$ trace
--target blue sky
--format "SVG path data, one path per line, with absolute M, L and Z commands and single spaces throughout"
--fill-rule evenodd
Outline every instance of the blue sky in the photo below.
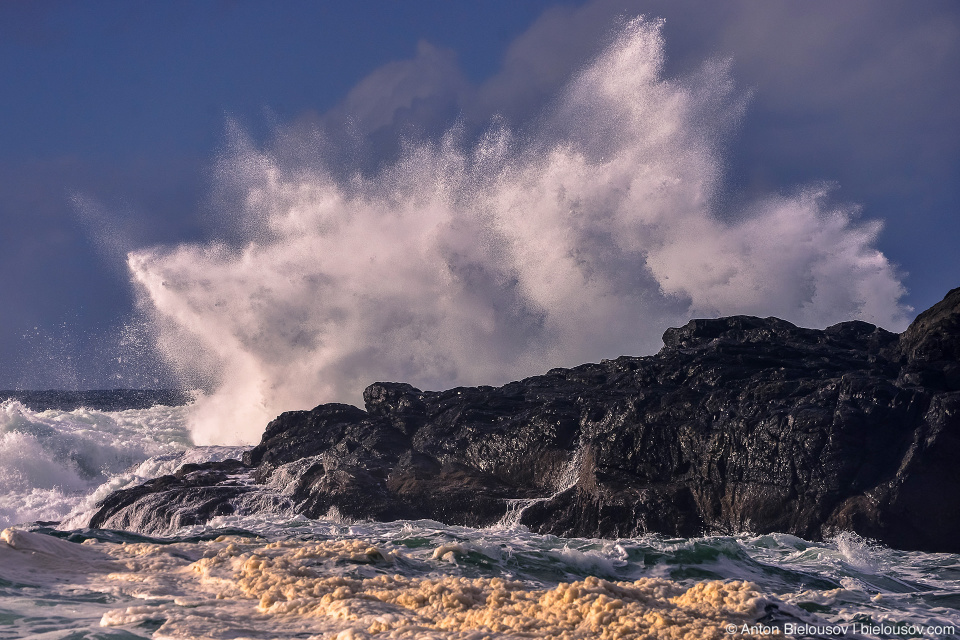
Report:
M 535 122 L 567 80 L 594 57 L 623 18 L 639 14 L 665 18 L 666 76 L 685 76 L 709 58 L 730 59 L 739 93 L 750 96 L 725 156 L 725 187 L 716 215 L 736 215 L 738 204 L 764 193 L 785 193 L 825 180 L 837 184 L 831 198 L 861 206 L 861 217 L 885 224 L 876 246 L 898 267 L 907 293 L 902 301 L 920 311 L 960 284 L 960 73 L 960 7 L 954 2 L 666 2 L 618 0 L 562 3 L 548 1 L 284 3 L 223 0 L 203 2 L 13 2 L 0 4 L 0 319 L 0 388 L 137 386 L 151 383 L 158 367 L 147 353 L 141 362 L 116 362 L 114 343 L 136 307 L 124 261 L 125 252 L 152 245 L 204 241 L 222 234 L 210 198 L 217 158 L 223 153 L 229 121 L 238 123 L 255 143 L 267 144 L 277 128 L 326 126 L 335 140 L 346 164 L 367 172 L 394 158 L 409 137 L 436 138 L 456 122 L 478 133 L 496 116 L 521 131 Z

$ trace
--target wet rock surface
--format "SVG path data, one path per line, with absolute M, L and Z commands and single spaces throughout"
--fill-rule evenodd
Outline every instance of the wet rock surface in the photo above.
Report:
M 269 424 L 259 445 L 246 454 L 242 463 L 214 463 L 110 495 L 90 525 L 121 528 L 149 505 L 156 523 L 177 518 L 198 521 L 232 510 L 244 488 L 226 478 L 240 467 L 250 470 L 256 483 L 277 488 L 292 509 L 307 516 L 386 520 L 429 518 L 451 524 L 486 526 L 499 522 L 508 511 L 532 530 L 566 536 L 601 537 L 635 536 L 648 532 L 688 537 L 706 533 L 787 532 L 812 540 L 846 529 L 902 549 L 960 552 L 960 289 L 954 290 L 899 335 L 863 322 L 846 322 L 821 330 L 803 329 L 776 318 L 734 317 L 696 321 L 665 331 L 663 350 L 650 357 L 625 357 L 548 373 L 498 387 L 471 387 L 429 393 L 402 383 L 375 383 L 364 391 L 365 410 L 341 403 L 285 413 Z

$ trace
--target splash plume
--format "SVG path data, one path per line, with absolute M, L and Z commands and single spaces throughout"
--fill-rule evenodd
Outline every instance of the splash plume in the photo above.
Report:
M 774 315 L 810 327 L 858 318 L 898 330 L 904 326 L 903 289 L 893 267 L 874 246 L 880 223 L 857 223 L 857 208 L 828 205 L 827 188 L 810 187 L 791 197 L 776 195 L 753 202 L 735 216 L 718 215 L 723 163 L 723 143 L 744 111 L 726 63 L 707 63 L 696 76 L 665 79 L 660 24 L 639 19 L 626 23 L 610 45 L 572 80 L 532 132 L 521 136 L 495 125 L 476 142 L 464 142 L 455 128 L 438 141 L 410 145 L 397 161 L 371 174 L 344 179 L 331 169 L 322 148 L 301 150 L 311 161 L 290 163 L 237 137 L 221 162 L 220 180 L 241 194 L 223 242 L 141 250 L 128 255 L 132 276 L 155 323 L 160 348 L 188 380 L 205 382 L 213 391 L 196 404 L 193 427 L 197 443 L 253 441 L 277 412 L 334 401 L 359 403 L 361 390 L 374 380 L 403 380 L 428 389 L 464 384 L 496 384 L 558 366 L 657 350 L 663 329 L 693 317 L 737 314 Z

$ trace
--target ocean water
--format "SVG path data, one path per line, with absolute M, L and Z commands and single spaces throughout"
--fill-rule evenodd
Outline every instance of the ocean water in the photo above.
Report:
M 244 448 L 218 446 L 195 448 L 186 425 L 188 411 L 185 405 L 151 404 L 151 397 L 137 391 L 88 393 L 85 397 L 74 392 L 10 392 L 0 404 L 0 527 L 31 521 L 60 521 L 75 513 L 80 514 L 110 492 L 174 471 L 183 463 L 237 457 Z M 181 394 L 153 392 L 154 397 L 164 402 L 184 402 L 187 398 Z
M 33 409 L 15 399 L 0 406 L 0 639 L 198 638 L 433 638 L 473 640 L 484 638 L 730 638 L 739 637 L 960 638 L 960 556 L 893 550 L 848 533 L 820 543 L 785 534 L 721 536 L 679 539 L 656 536 L 615 540 L 571 539 L 540 535 L 513 525 L 474 530 L 430 521 L 346 522 L 337 517 L 313 521 L 287 512 L 221 517 L 207 524 L 164 533 L 94 530 L 85 526 L 95 501 L 110 491 L 174 471 L 181 463 L 239 457 L 245 447 L 193 447 L 186 426 L 191 405 L 116 410 L 117 393 L 109 411 L 90 407 Z

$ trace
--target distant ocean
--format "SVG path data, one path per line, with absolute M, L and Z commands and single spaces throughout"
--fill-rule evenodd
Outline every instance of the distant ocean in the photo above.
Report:
M 7 392 L 0 408 L 0 578 L 0 639 L 265 638 L 456 638 L 732 638 L 737 637 L 960 638 L 960 555 L 897 551 L 848 534 L 820 543 L 785 534 L 721 536 L 681 539 L 652 536 L 615 540 L 566 539 L 508 526 L 474 529 L 427 521 L 380 523 L 306 519 L 288 512 L 218 518 L 207 525 L 166 532 L 125 532 L 87 529 L 86 524 L 95 502 L 111 492 L 175 470 L 183 463 L 238 458 L 245 447 L 194 447 L 186 426 L 190 397 L 170 391 L 102 391 L 94 392 Z

